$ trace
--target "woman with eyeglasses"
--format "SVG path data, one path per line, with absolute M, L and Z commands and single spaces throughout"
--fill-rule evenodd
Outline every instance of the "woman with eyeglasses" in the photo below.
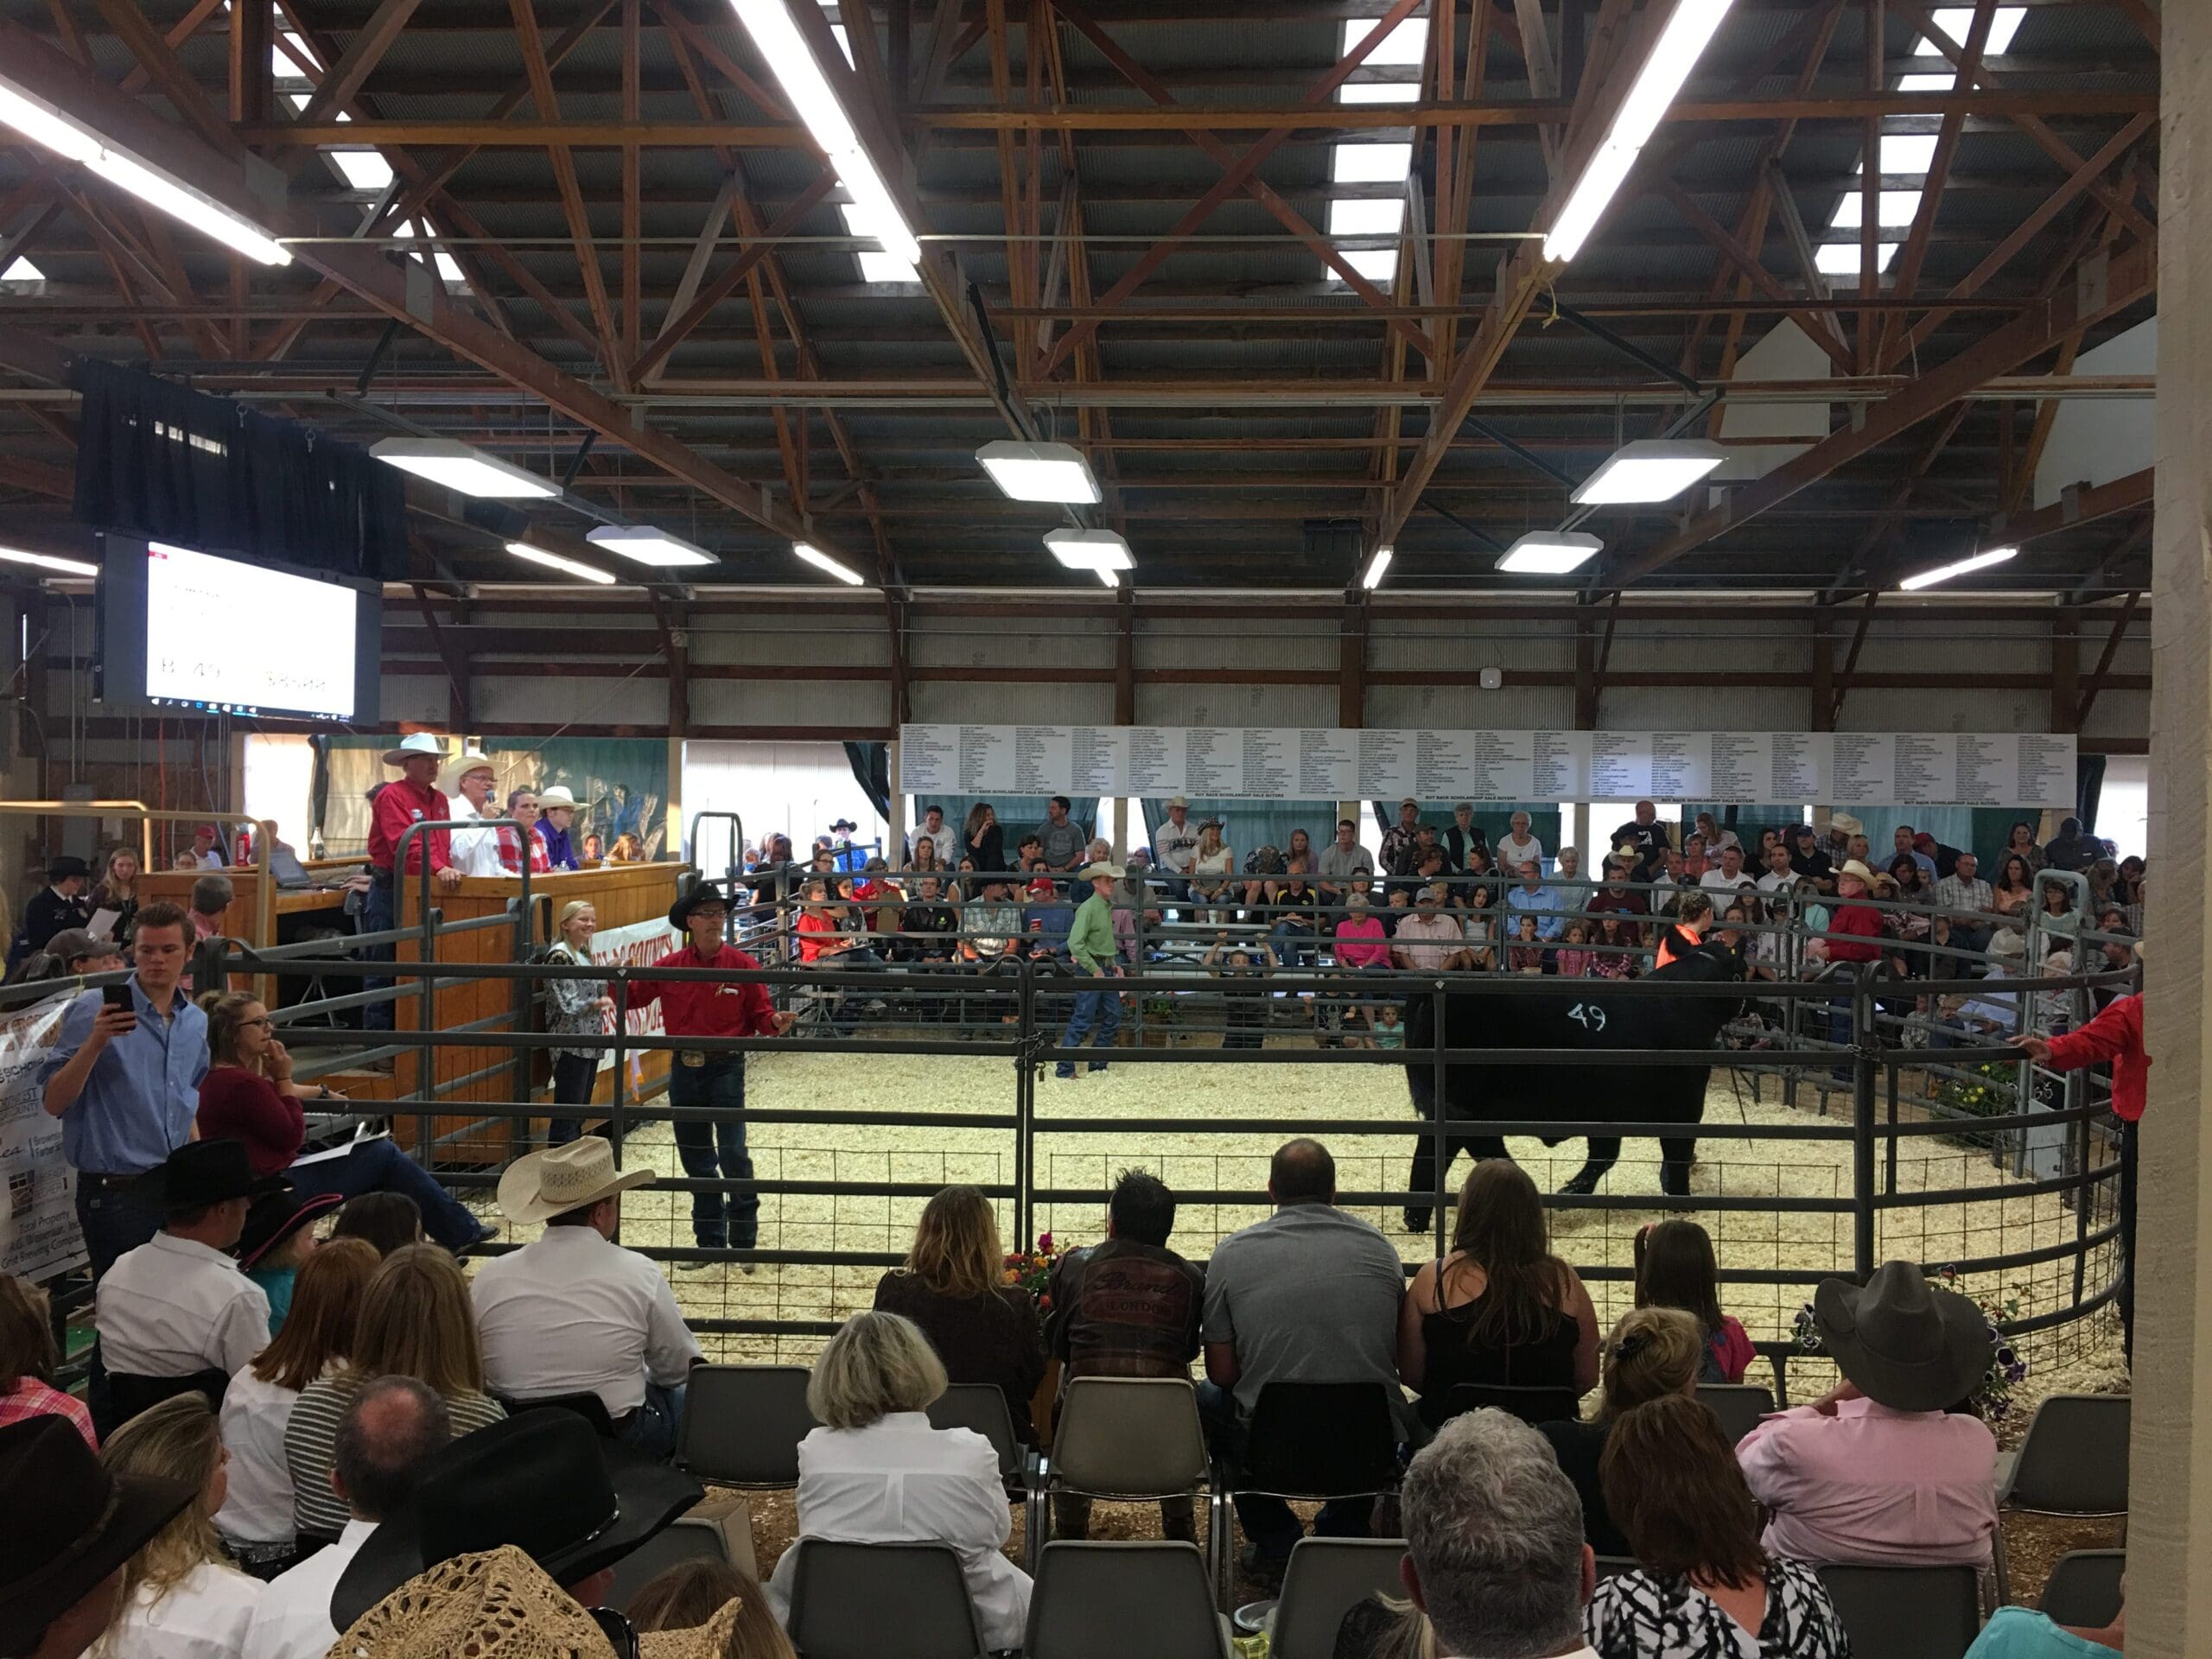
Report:
M 273 1033 L 273 1020 L 264 1004 L 247 992 L 210 992 L 199 1001 L 207 1017 L 211 1065 L 200 1085 L 197 1123 L 201 1139 L 230 1138 L 245 1141 L 254 1176 L 283 1174 L 302 1197 L 332 1192 L 348 1198 L 373 1191 L 402 1192 L 417 1203 L 432 1239 L 457 1253 L 493 1235 L 387 1136 L 359 1141 L 344 1155 L 296 1164 L 307 1136 L 303 1103 L 314 1102 L 323 1110 L 344 1110 L 344 1097 L 321 1085 L 296 1083 L 291 1057 Z

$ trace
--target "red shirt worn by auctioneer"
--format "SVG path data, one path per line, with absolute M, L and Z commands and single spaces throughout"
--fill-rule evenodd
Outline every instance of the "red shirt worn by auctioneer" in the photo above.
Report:
M 664 1029 L 671 1036 L 726 1037 L 771 1036 L 776 1033 L 773 1010 L 766 986 L 758 981 L 737 983 L 705 981 L 632 982 L 633 1008 L 661 1003 Z M 674 969 L 707 968 L 731 971 L 758 971 L 762 964 L 745 951 L 725 943 L 712 957 L 702 957 L 696 947 L 688 945 L 659 959 L 653 966 Z
M 1827 953 L 1831 960 L 1871 963 L 1880 956 L 1881 913 L 1870 906 L 1844 900 L 1832 912 L 1827 935 Z
M 391 871 L 398 840 L 413 822 L 442 822 L 453 817 L 448 797 L 435 788 L 414 784 L 404 778 L 389 783 L 376 795 L 366 848 L 368 863 L 378 870 Z M 447 868 L 450 861 L 449 831 L 440 830 L 421 832 L 409 842 L 405 874 L 420 874 L 424 843 L 428 842 L 432 871 Z

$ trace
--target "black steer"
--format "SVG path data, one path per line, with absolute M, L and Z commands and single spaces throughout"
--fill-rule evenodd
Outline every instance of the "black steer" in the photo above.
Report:
M 1643 977 L 1647 982 L 1712 982 L 1717 988 L 1713 997 L 1641 997 L 1605 979 L 1546 981 L 1546 995 L 1488 995 L 1474 990 L 1446 994 L 1446 1047 L 1454 1049 L 1661 1050 L 1707 1052 L 1742 1001 L 1732 988 L 1745 973 L 1740 956 L 1719 944 L 1707 944 Z M 1578 1065 L 1565 1053 L 1543 1064 L 1449 1065 L 1445 1071 L 1446 1118 L 1478 1123 L 1499 1121 L 1571 1122 L 1618 1118 L 1625 1124 L 1695 1126 L 1701 1119 L 1710 1066 L 1671 1065 Z M 1696 1136 L 1661 1133 L 1662 1189 L 1669 1195 L 1687 1195 Z M 1560 1190 L 1588 1194 L 1619 1158 L 1619 1136 L 1592 1137 L 1585 1166 Z M 1408 1052 L 1433 1046 L 1435 1000 L 1418 994 L 1408 998 L 1405 1046 Z M 1481 1133 L 1446 1135 L 1446 1173 L 1463 1148 L 1476 1159 L 1508 1156 L 1503 1136 Z M 1434 1066 L 1423 1059 L 1405 1067 L 1417 1116 L 1433 1116 Z M 1435 1191 L 1435 1139 L 1423 1135 L 1414 1157 L 1408 1190 L 1416 1194 Z M 1408 1229 L 1425 1231 L 1428 1210 L 1417 1202 L 1407 1210 Z

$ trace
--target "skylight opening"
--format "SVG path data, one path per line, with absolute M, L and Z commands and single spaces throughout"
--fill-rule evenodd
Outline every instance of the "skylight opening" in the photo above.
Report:
M 1328 203 L 1327 233 L 1335 237 L 1396 235 L 1402 224 L 1404 204 L 1402 199 L 1341 198 Z
M 1338 101 L 1347 105 L 1414 104 L 1419 99 L 1420 86 L 1412 81 L 1356 81 L 1347 83 L 1338 88 Z
M 1935 134 L 1902 133 L 1885 133 L 1880 139 L 1878 156 L 1879 171 L 1885 176 L 1925 175 L 1932 164 L 1938 138 Z
M 1425 18 L 1409 17 L 1402 21 L 1362 61 L 1364 67 L 1421 67 L 1426 61 L 1428 24 Z M 1374 19 L 1350 19 L 1340 25 L 1339 59 L 1348 56 L 1374 27 Z
M 1412 145 L 1408 143 L 1338 143 L 1332 149 L 1332 181 L 1336 184 L 1394 183 L 1402 181 L 1411 169 Z
M 1363 278 L 1379 286 L 1394 282 L 1397 269 L 1398 251 L 1393 247 L 1379 249 L 1347 249 L 1341 251 L 1345 262 Z M 1331 281 L 1341 283 L 1344 278 L 1332 266 L 1328 273 Z
M 1984 53 L 1985 58 L 2004 54 L 2027 14 L 2025 6 L 1998 7 L 1993 13 Z M 1973 22 L 1974 7 L 1948 7 L 1936 9 L 1932 15 L 1935 26 L 1963 48 Z M 1933 41 L 1923 35 L 1916 41 L 1915 56 L 1941 56 L 1941 50 Z
M 1815 267 L 1822 275 L 1857 279 L 1861 270 L 1860 246 L 1856 241 L 1824 243 L 1815 248 Z M 1878 273 L 1886 271 L 1899 246 L 1896 243 L 1878 244 L 1876 270 Z
M 27 257 L 18 257 L 3 271 L 0 271 L 0 281 L 14 283 L 36 283 L 47 280 L 44 272 Z
M 1920 190 L 1883 190 L 1878 193 L 1877 225 L 1882 227 L 1909 227 L 1915 220 L 1923 194 Z M 1850 190 L 1842 196 L 1830 222 L 1830 229 L 1857 232 L 1863 222 L 1863 193 Z

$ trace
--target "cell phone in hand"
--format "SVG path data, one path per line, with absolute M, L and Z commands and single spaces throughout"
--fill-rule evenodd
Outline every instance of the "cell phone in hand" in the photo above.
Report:
M 129 1012 L 135 1007 L 128 982 L 107 985 L 102 988 L 102 998 L 105 1007 Z

